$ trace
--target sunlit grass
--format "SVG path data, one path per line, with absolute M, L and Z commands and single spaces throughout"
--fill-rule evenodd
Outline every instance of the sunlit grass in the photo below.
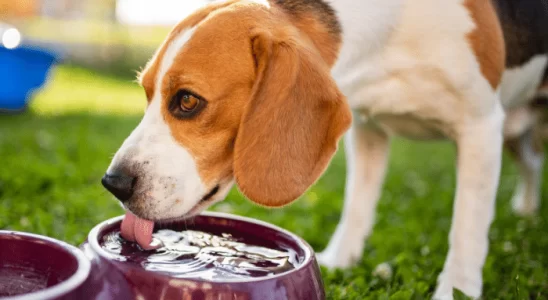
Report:
M 52 74 L 51 81 L 38 93 L 26 114 L 0 117 L 0 228 L 28 231 L 47 235 L 76 244 L 82 243 L 91 228 L 100 221 L 123 213 L 113 197 L 104 191 L 99 182 L 112 156 L 140 119 L 145 105 L 144 91 L 132 81 L 107 77 L 79 68 L 59 67 Z M 447 250 L 447 238 L 451 221 L 455 177 L 454 170 L 455 151 L 450 143 L 419 143 L 397 140 L 393 144 L 389 171 L 378 211 L 375 229 L 367 244 L 362 259 L 354 268 L 332 272 L 324 271 L 324 281 L 328 299 L 429 299 L 435 286 L 437 274 L 441 271 Z M 485 269 L 485 299 L 545 299 L 548 291 L 548 206 L 544 204 L 537 218 L 521 219 L 512 214 L 509 202 L 516 180 L 516 168 L 506 160 L 499 190 L 496 219 L 490 234 L 490 250 Z M 271 210 L 259 207 L 246 200 L 234 189 L 225 200 L 212 209 L 258 218 L 285 228 L 303 237 L 318 251 L 325 247 L 340 216 L 344 189 L 345 173 L 344 155 L 340 150 L 325 175 L 300 200 L 285 208 Z M 372 275 L 374 268 L 385 261 L 393 268 L 393 277 L 385 280 Z M 546 184 L 543 195 L 548 195 Z
M 37 40 L 67 43 L 81 43 L 98 45 L 105 44 L 120 44 L 149 46 L 156 47 L 165 37 L 171 28 L 170 26 L 130 26 L 102 20 L 84 19 L 62 19 L 40 18 L 27 18 L 20 20 L 14 19 L 9 21 L 20 29 L 26 37 Z
M 61 67 L 53 70 L 50 76 L 50 80 L 46 85 L 43 91 L 37 94 L 35 99 L 32 103 L 31 107 L 33 111 L 41 115 L 53 115 L 73 113 L 114 114 L 134 115 L 143 113 L 146 102 L 144 90 L 134 81 L 112 77 L 101 76 L 88 70 L 84 69 L 69 67 Z

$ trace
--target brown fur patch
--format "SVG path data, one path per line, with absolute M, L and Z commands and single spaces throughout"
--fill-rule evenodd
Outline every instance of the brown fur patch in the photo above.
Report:
M 228 180 L 232 175 L 232 161 L 234 144 L 243 108 L 249 97 L 255 76 L 255 63 L 250 52 L 249 25 L 241 19 L 255 19 L 251 14 L 239 13 L 237 18 L 232 10 L 215 15 L 209 22 L 203 23 L 196 28 L 192 37 L 177 56 L 173 64 L 162 80 L 162 93 L 164 101 L 162 108 L 164 118 L 169 126 L 175 139 L 188 150 L 195 160 L 201 177 L 208 188 Z M 207 106 L 196 116 L 191 119 L 177 119 L 167 110 L 172 97 L 179 89 L 186 89 L 195 92 L 207 101 Z M 249 11 L 260 12 L 253 9 Z
M 240 191 L 250 199 L 260 204 L 268 206 L 281 206 L 292 202 L 304 193 L 322 174 L 336 150 L 339 139 L 350 125 L 351 117 L 350 110 L 345 99 L 330 76 L 330 70 L 317 51 L 309 45 L 303 44 L 299 38 L 294 36 L 279 42 L 267 32 L 259 32 L 254 39 L 253 50 L 258 63 L 258 74 L 251 99 L 246 108 L 239 129 L 235 147 L 234 172 Z
M 217 10 L 228 6 L 236 2 L 238 2 L 235 0 L 212 4 L 198 10 L 183 20 L 174 27 L 166 39 L 165 39 L 139 76 L 139 81 L 145 90 L 148 102 L 150 101 L 154 94 L 157 73 L 164 55 L 169 45 L 183 30 L 194 27 L 211 13 Z
M 494 90 L 500 83 L 505 67 L 505 50 L 502 30 L 494 7 L 491 0 L 465 0 L 465 6 L 469 11 L 476 27 L 472 32 L 470 32 L 468 38 L 479 62 L 482 73 Z
M 341 41 L 341 27 L 334 10 L 322 0 L 270 0 L 270 2 L 280 7 L 282 11 L 288 15 L 297 28 L 308 35 L 312 42 L 320 52 L 323 58 L 329 66 L 333 65 L 337 57 Z

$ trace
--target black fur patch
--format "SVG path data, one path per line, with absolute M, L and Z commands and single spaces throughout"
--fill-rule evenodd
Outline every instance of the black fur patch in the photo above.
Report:
M 316 14 L 321 22 L 325 24 L 331 34 L 338 35 L 341 33 L 341 27 L 339 23 L 335 12 L 332 7 L 322 0 L 269 0 L 273 3 L 285 10 L 288 14 L 297 16 L 302 13 L 307 12 L 312 12 Z
M 522 65 L 530 60 L 533 56 L 541 54 L 548 54 L 548 0 L 493 0 L 501 22 L 506 45 L 507 57 L 506 67 L 512 67 Z
M 216 185 L 213 189 L 200 200 L 200 203 L 205 202 L 211 199 L 219 190 L 220 186 L 218 185 Z
M 531 105 L 532 107 L 537 108 L 541 108 L 548 109 L 548 96 L 546 95 L 538 95 L 532 100 Z

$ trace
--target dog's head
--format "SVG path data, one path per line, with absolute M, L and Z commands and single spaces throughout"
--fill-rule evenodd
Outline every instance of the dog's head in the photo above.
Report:
M 351 117 L 349 109 L 342 95 L 331 78 L 328 64 L 308 38 L 304 37 L 287 17 L 264 5 L 231 1 L 209 6 L 195 13 L 176 26 L 143 71 L 140 78 L 148 103 L 143 119 L 117 152 L 103 180 L 103 184 L 133 213 L 143 218 L 157 221 L 190 216 L 199 212 L 211 204 L 224 198 L 235 180 L 241 192 L 254 202 L 267 206 L 282 206 L 296 199 L 314 183 L 325 169 L 337 147 L 338 140 L 350 125 Z

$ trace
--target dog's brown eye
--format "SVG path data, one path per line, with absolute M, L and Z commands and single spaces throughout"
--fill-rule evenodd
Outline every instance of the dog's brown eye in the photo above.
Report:
M 187 112 L 194 110 L 198 105 L 200 101 L 200 100 L 193 95 L 189 94 L 184 94 L 181 98 L 180 102 L 180 106 L 181 110 L 185 111 L 189 111 Z
M 207 102 L 203 98 L 192 92 L 187 90 L 179 90 L 172 98 L 169 107 L 170 112 L 176 117 L 183 119 L 186 118 L 190 118 L 194 116 L 204 108 Z

